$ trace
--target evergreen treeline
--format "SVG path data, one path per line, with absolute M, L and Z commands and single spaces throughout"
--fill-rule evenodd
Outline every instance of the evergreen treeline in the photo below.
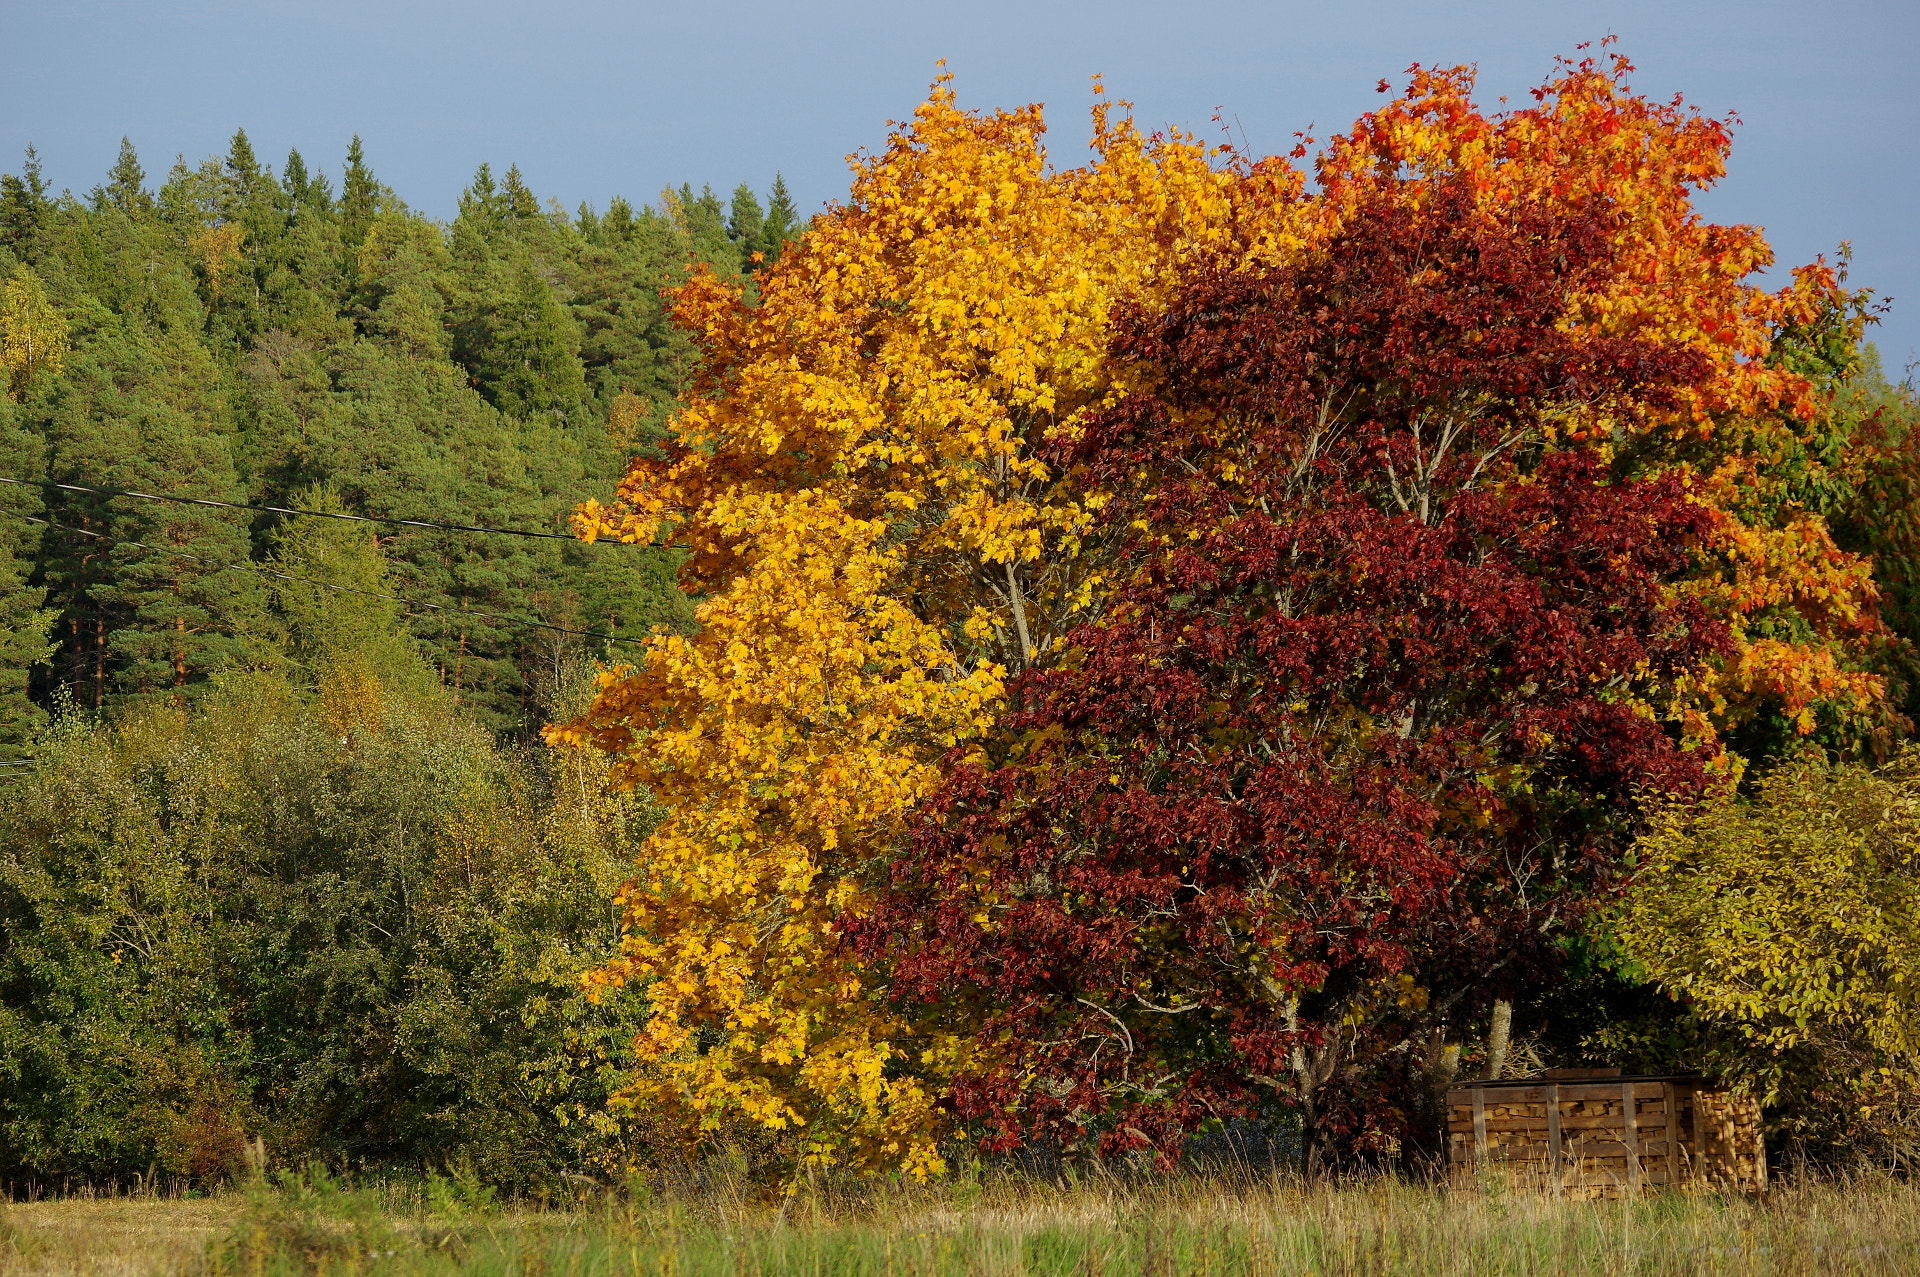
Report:
M 619 1169 L 623 1130 L 606 1106 L 637 1023 L 632 1007 L 589 1003 L 577 977 L 619 943 L 612 899 L 652 821 L 646 800 L 606 795 L 604 758 L 527 743 L 535 722 L 583 708 L 601 642 L 480 617 L 481 611 L 629 637 L 690 621 L 668 554 L 642 547 L 327 521 L 48 488 L 53 483 L 557 533 L 576 501 L 611 488 L 658 431 L 694 354 L 662 297 L 699 263 L 746 284 L 801 228 L 787 191 L 665 192 L 653 207 L 544 208 L 517 173 L 480 169 L 448 225 L 420 216 L 375 178 L 356 139 L 336 185 L 293 153 L 276 174 L 238 133 L 224 159 L 175 167 L 154 191 L 132 147 L 87 197 L 49 193 L 34 161 L 0 180 L 0 479 L 0 533 L 0 1179 L 14 1183 L 230 1174 L 259 1136 L 275 1162 L 465 1167 L 495 1182 L 557 1185 L 563 1171 Z
M 22 172 L 0 180 L 0 277 L 30 280 L 69 331 L 63 369 L 29 379 L 0 410 L 0 477 L 77 483 L 256 504 L 311 505 L 323 488 L 346 510 L 378 516 L 558 532 L 582 495 L 609 489 L 654 434 L 693 352 L 661 297 L 698 262 L 737 278 L 775 258 L 800 221 L 779 181 L 766 206 L 744 185 L 730 203 L 685 187 L 640 210 L 617 198 L 601 213 L 542 205 L 514 168 L 498 179 L 483 164 L 449 225 L 418 215 L 375 177 L 356 138 L 337 186 L 293 152 L 277 175 L 238 132 L 225 159 L 175 165 L 156 192 L 128 143 L 103 184 L 84 197 L 49 194 L 32 154 Z M 228 564 L 263 557 L 277 516 L 9 486 L 0 495 L 0 615 L 11 681 L 0 685 L 0 730 L 14 750 L 57 693 L 100 710 L 154 695 L 195 695 L 212 675 L 271 662 L 279 635 L 260 580 L 167 552 Z M 442 683 L 497 731 L 525 726 L 543 680 L 578 640 L 470 615 L 487 611 L 631 637 L 687 617 L 666 557 L 649 549 L 410 529 L 380 530 L 398 594 L 453 611 L 420 610 L 408 620 Z M 19 675 L 50 641 L 55 649 L 29 681 Z M 20 520 L 23 513 L 82 531 L 49 530 Z

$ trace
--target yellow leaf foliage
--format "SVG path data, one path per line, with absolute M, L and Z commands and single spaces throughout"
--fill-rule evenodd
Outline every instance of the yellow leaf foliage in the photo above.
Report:
M 625 893 L 626 955 L 592 979 L 644 983 L 653 1014 L 640 1046 L 650 1064 L 630 1098 L 711 1130 L 739 1117 L 788 1136 L 804 1159 L 937 1171 L 938 1115 L 873 981 L 837 944 L 835 920 L 863 908 L 863 883 L 901 838 L 904 813 L 936 784 L 941 756 L 991 724 L 1008 674 L 1047 658 L 1098 597 L 1104 540 L 1098 497 L 1050 470 L 1036 449 L 1126 390 L 1126 372 L 1108 356 L 1110 313 L 1170 285 L 1182 256 L 1240 235 L 1252 252 L 1286 252 L 1297 178 L 1282 166 L 1236 176 L 1212 168 L 1204 149 L 1181 137 L 1147 139 L 1097 106 L 1090 164 L 1062 170 L 1048 164 L 1038 108 L 978 116 L 958 109 L 946 77 L 882 153 L 856 162 L 853 190 L 763 277 L 756 307 L 709 274 L 682 289 L 677 312 L 702 343 L 701 375 L 670 425 L 665 460 L 638 460 L 610 507 L 588 502 L 575 518 L 583 536 L 673 542 L 689 552 L 682 583 L 703 596 L 694 636 L 656 636 L 642 668 L 609 671 L 593 710 L 550 735 L 616 752 L 620 782 L 649 785 L 669 813 Z M 1259 215 L 1236 216 L 1232 200 L 1264 182 Z
M 40 373 L 56 374 L 61 370 L 68 347 L 68 325 L 51 305 L 37 276 L 27 267 L 20 264 L 0 288 L 0 366 L 4 367 L 4 387 L 8 397 L 18 402 L 33 379 Z
M 244 227 L 236 221 L 198 229 L 189 236 L 189 243 L 203 263 L 210 293 L 216 298 L 223 297 L 230 278 L 236 273 L 243 260 Z
M 1825 1039 L 1853 1039 L 1920 1081 L 1920 753 L 1910 749 L 1882 768 L 1802 762 L 1781 766 L 1765 777 L 1751 802 L 1726 792 L 1695 810 L 1668 810 L 1641 843 L 1644 865 L 1617 918 L 1617 932 L 1628 953 L 1659 983 L 1705 1017 L 1732 1026 L 1757 1043 L 1779 1050 Z

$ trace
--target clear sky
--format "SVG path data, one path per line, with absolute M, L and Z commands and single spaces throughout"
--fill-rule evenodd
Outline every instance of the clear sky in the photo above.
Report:
M 276 167 L 290 145 L 335 175 L 349 135 L 361 134 L 374 171 L 414 207 L 445 217 L 478 163 L 518 164 L 539 194 L 603 207 L 614 193 L 645 203 L 665 184 L 767 185 L 779 169 L 805 207 L 842 194 L 847 153 L 881 142 L 888 120 L 907 117 L 944 56 L 966 106 L 1047 103 L 1056 156 L 1079 161 L 1092 74 L 1135 104 L 1142 123 L 1205 130 L 1220 106 L 1258 151 L 1285 150 L 1295 129 L 1343 127 L 1377 101 L 1372 86 L 1412 64 L 1477 63 L 1487 103 L 1542 81 L 1555 54 L 1612 32 L 1640 69 L 1637 86 L 1662 98 L 1680 91 L 1709 113 L 1740 115 L 1730 177 L 1703 201 L 1713 219 L 1764 224 L 1785 268 L 1852 240 L 1855 280 L 1897 300 L 1877 338 L 1892 377 L 1920 353 L 1920 227 L 1920 3 L 1915 0 L 1643 0 L 1606 4 L 1562 0 L 1065 2 L 1058 0 L 763 2 L 759 0 L 519 0 L 58 0 L 0 0 L 0 167 L 17 172 L 22 148 L 36 144 L 51 184 L 84 192 L 101 180 L 125 133 L 156 178 L 179 152 L 192 161 L 221 152 L 237 126 Z

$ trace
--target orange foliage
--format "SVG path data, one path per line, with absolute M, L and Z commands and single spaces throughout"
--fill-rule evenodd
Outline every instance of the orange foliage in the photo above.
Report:
M 1720 511 L 1727 575 L 1716 585 L 1742 653 L 1710 691 L 1717 719 L 1745 719 L 1772 705 L 1803 733 L 1812 732 L 1821 701 L 1853 716 L 1885 714 L 1885 679 L 1854 667 L 1862 644 L 1881 633 L 1870 563 L 1837 547 L 1822 515 L 1799 509 L 1755 508 L 1750 479 L 1771 461 L 1765 437 L 1800 430 L 1822 410 L 1816 384 L 1773 357 L 1775 334 L 1816 320 L 1849 300 L 1833 268 L 1823 261 L 1796 269 L 1789 286 L 1767 293 L 1748 280 L 1775 259 L 1759 227 L 1713 225 L 1694 208 L 1693 194 L 1725 176 L 1732 121 L 1707 118 L 1680 101 L 1654 102 L 1633 93 L 1624 56 L 1568 60 L 1525 108 L 1486 114 L 1473 103 L 1471 68 L 1413 69 L 1407 95 L 1368 115 L 1332 144 L 1320 165 L 1322 217 L 1332 222 L 1384 188 L 1418 202 L 1435 183 L 1466 177 L 1490 207 L 1530 201 L 1568 210 L 1602 201 L 1618 218 L 1615 242 L 1622 268 L 1609 289 L 1584 299 L 1570 320 L 1606 335 L 1674 342 L 1707 356 L 1714 373 L 1671 414 L 1636 422 L 1597 419 L 1567 423 L 1571 436 L 1609 438 L 1628 465 L 1703 469 L 1702 497 Z M 1792 614 L 1794 638 L 1761 637 L 1752 628 L 1784 611 Z M 1739 439 L 1718 438 L 1738 422 Z
M 760 277 L 758 304 L 704 272 L 679 291 L 676 316 L 696 334 L 703 357 L 658 458 L 637 457 L 613 503 L 585 502 L 574 521 L 582 537 L 672 543 L 687 550 L 682 584 L 702 598 L 694 636 L 656 636 L 641 668 L 608 671 L 593 709 L 549 736 L 617 754 L 616 781 L 650 786 L 669 813 L 624 893 L 626 955 L 592 977 L 603 988 L 642 982 L 653 1007 L 631 1099 L 706 1131 L 738 1118 L 787 1136 L 803 1159 L 938 1170 L 937 1078 L 963 1047 L 930 1031 L 917 1058 L 902 1055 L 900 1011 L 836 939 L 836 920 L 862 911 L 951 748 L 995 722 L 1008 676 L 1058 658 L 1069 630 L 1098 614 L 1115 565 L 1103 494 L 1046 465 L 1042 448 L 1124 397 L 1140 374 L 1111 355 L 1112 314 L 1123 304 L 1151 314 L 1196 258 L 1273 266 L 1321 246 L 1359 206 L 1386 198 L 1415 201 L 1462 176 L 1489 206 L 1611 207 L 1621 270 L 1571 309 L 1571 324 L 1691 348 L 1713 373 L 1665 416 L 1569 418 L 1554 427 L 1602 445 L 1627 470 L 1677 469 L 1719 516 L 1723 575 L 1691 586 L 1718 600 L 1734 623 L 1741 655 L 1677 715 L 1697 735 L 1773 704 L 1808 732 L 1821 702 L 1870 709 L 1886 690 L 1853 659 L 1878 626 L 1867 564 L 1837 549 L 1818 512 L 1755 502 L 1741 476 L 1768 468 L 1751 439 L 1800 429 L 1820 408 L 1814 383 L 1770 358 L 1774 333 L 1813 321 L 1844 297 L 1831 270 L 1815 265 L 1773 294 L 1746 281 L 1773 259 L 1759 229 L 1705 223 L 1691 197 L 1725 173 L 1729 123 L 1633 95 L 1618 59 L 1566 62 L 1528 108 L 1485 115 L 1472 102 L 1469 70 L 1415 70 L 1408 94 L 1364 118 L 1322 158 L 1316 195 L 1284 159 L 1228 163 L 1182 136 L 1145 138 L 1097 106 L 1090 163 L 1062 170 L 1047 162 L 1038 107 L 981 116 L 959 110 L 944 77 L 883 153 L 857 162 L 852 192 Z

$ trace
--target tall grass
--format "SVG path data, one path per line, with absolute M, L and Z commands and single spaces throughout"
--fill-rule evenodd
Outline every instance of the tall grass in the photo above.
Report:
M 594 1277 L 629 1274 L 664 1277 L 864 1277 L 868 1275 L 1035 1277 L 1154 1274 L 1395 1275 L 1741 1274 L 1903 1274 L 1920 1272 L 1920 1189 L 1886 1176 L 1786 1183 L 1764 1199 L 1652 1196 L 1634 1202 L 1566 1203 L 1520 1196 L 1471 1196 L 1390 1180 L 1322 1186 L 1251 1174 L 1089 1180 L 1061 1185 L 1010 1175 L 967 1178 L 930 1188 L 888 1182 L 828 1183 L 785 1199 L 765 1195 L 743 1179 L 711 1173 L 695 1192 L 603 1191 L 581 1185 L 588 1199 L 554 1209 L 492 1203 L 472 1184 L 432 1178 L 425 1185 L 354 1188 L 316 1172 L 246 1189 L 226 1203 L 226 1223 L 188 1259 L 176 1247 L 146 1271 L 66 1246 L 35 1248 L 31 1211 L 44 1221 L 67 1203 L 10 1208 L 0 1220 L 0 1271 L 12 1274 L 152 1271 L 202 1277 L 387 1277 Z M 156 1215 L 194 1204 L 152 1202 Z

